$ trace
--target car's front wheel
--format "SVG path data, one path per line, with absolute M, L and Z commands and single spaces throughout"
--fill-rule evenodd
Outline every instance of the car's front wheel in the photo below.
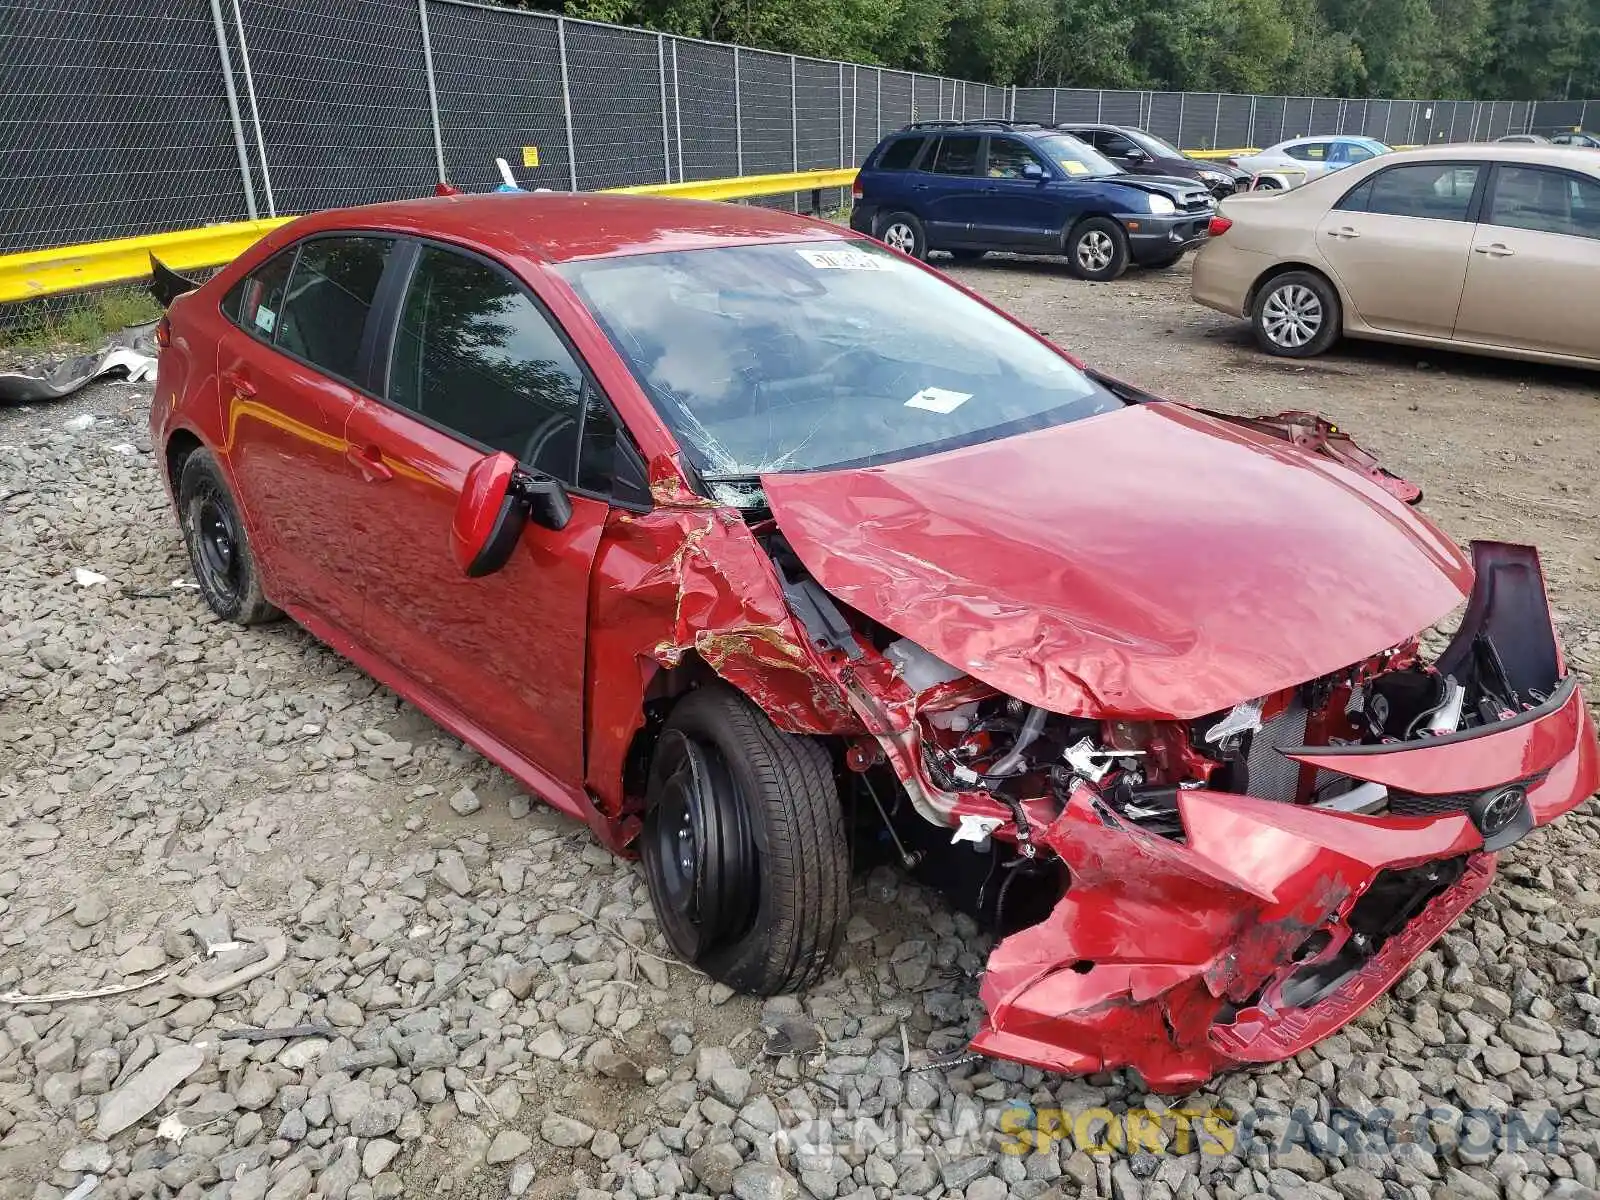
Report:
M 214 458 L 205 449 L 195 449 L 184 461 L 178 480 L 177 505 L 180 523 L 200 593 L 219 618 L 247 626 L 273 620 L 282 614 L 267 600 L 262 590 L 258 568 L 239 510 Z
M 1307 271 L 1292 271 L 1274 277 L 1259 289 L 1252 306 L 1252 324 L 1258 345 L 1270 355 L 1299 358 L 1312 357 L 1329 349 L 1341 333 L 1341 306 L 1336 292 L 1324 277 Z
M 1099 282 L 1109 282 L 1121 277 L 1129 262 L 1129 247 L 1126 233 L 1117 221 L 1104 217 L 1091 217 L 1077 224 L 1068 235 L 1066 249 L 1072 272 L 1081 279 Z
M 921 259 L 926 258 L 927 248 L 924 228 L 917 217 L 907 212 L 893 212 L 880 220 L 877 238 L 886 245 L 914 258 Z
M 676 705 L 664 726 L 652 757 L 640 851 L 656 916 L 672 950 L 717 980 L 742 991 L 768 995 L 805 988 L 820 977 L 839 946 L 848 908 L 848 853 L 831 757 L 818 741 L 782 732 L 746 698 L 724 684 L 714 684 L 691 693 Z

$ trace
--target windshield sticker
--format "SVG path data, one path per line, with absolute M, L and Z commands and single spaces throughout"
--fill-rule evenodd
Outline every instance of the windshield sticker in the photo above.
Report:
M 1061 166 L 1066 170 L 1069 175 L 1084 175 L 1089 173 L 1088 168 L 1085 164 L 1077 160 L 1065 159 L 1059 160 Z
M 275 312 L 264 306 L 259 306 L 255 315 L 255 323 L 260 330 L 266 333 L 273 332 L 275 321 Z
M 814 268 L 823 269 L 886 271 L 891 269 L 891 260 L 857 250 L 833 250 L 797 249 L 797 253 Z
M 905 402 L 905 407 L 920 409 L 941 414 L 950 414 L 973 396 L 970 394 L 933 387 L 928 387 L 919 392 Z

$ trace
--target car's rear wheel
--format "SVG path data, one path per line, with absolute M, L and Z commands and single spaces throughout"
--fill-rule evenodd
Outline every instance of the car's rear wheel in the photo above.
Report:
M 1104 217 L 1093 217 L 1080 222 L 1068 235 L 1066 249 L 1072 272 L 1078 277 L 1089 281 L 1108 282 L 1119 278 L 1128 267 L 1129 249 L 1126 233 L 1117 221 Z
M 1301 358 L 1318 355 L 1330 348 L 1341 332 L 1341 308 L 1337 292 L 1322 276 L 1306 271 L 1292 271 L 1273 277 L 1257 291 L 1252 308 L 1252 324 L 1258 344 L 1267 353 L 1279 356 Z
M 1264 191 L 1279 190 L 1284 190 L 1281 182 L 1271 176 L 1266 176 L 1255 181 L 1254 190 Z
M 908 212 L 894 212 L 880 219 L 877 238 L 890 247 L 917 259 L 926 258 L 927 248 L 924 229 L 918 218 Z
M 238 508 L 213 457 L 205 449 L 196 449 L 186 457 L 179 476 L 177 505 L 180 523 L 200 593 L 217 617 L 248 626 L 276 619 L 282 613 L 263 596 L 257 565 Z
M 976 249 L 953 249 L 949 251 L 954 260 L 961 263 L 977 262 L 985 257 L 987 251 Z
M 672 950 L 719 981 L 742 991 L 771 994 L 805 988 L 819 978 L 839 946 L 848 907 L 848 853 L 830 756 L 818 741 L 782 732 L 747 699 L 726 685 L 713 684 L 684 697 L 669 715 L 652 758 L 640 848 L 648 886 L 659 923 Z

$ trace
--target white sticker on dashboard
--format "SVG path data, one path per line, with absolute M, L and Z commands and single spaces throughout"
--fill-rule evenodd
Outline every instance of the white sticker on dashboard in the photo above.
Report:
M 942 414 L 950 414 L 973 396 L 969 393 L 965 393 L 928 386 L 905 402 L 905 407 L 920 409 Z
M 273 332 L 275 321 L 275 312 L 264 306 L 259 306 L 255 315 L 255 322 L 259 329 L 267 334 Z
M 834 250 L 798 249 L 797 253 L 814 268 L 825 269 L 884 271 L 892 269 L 890 259 L 861 251 L 848 249 Z

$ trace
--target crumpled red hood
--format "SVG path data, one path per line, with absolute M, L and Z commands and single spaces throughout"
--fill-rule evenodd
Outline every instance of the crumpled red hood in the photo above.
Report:
M 885 466 L 763 477 L 764 489 L 778 525 L 815 579 L 837 598 L 1002 692 L 1066 715 L 1190 719 L 1324 675 L 1404 640 L 1445 615 L 1470 590 L 1472 571 L 1458 547 L 1423 518 L 1362 477 L 1328 460 L 1172 403 L 1141 404 L 1051 429 Z

